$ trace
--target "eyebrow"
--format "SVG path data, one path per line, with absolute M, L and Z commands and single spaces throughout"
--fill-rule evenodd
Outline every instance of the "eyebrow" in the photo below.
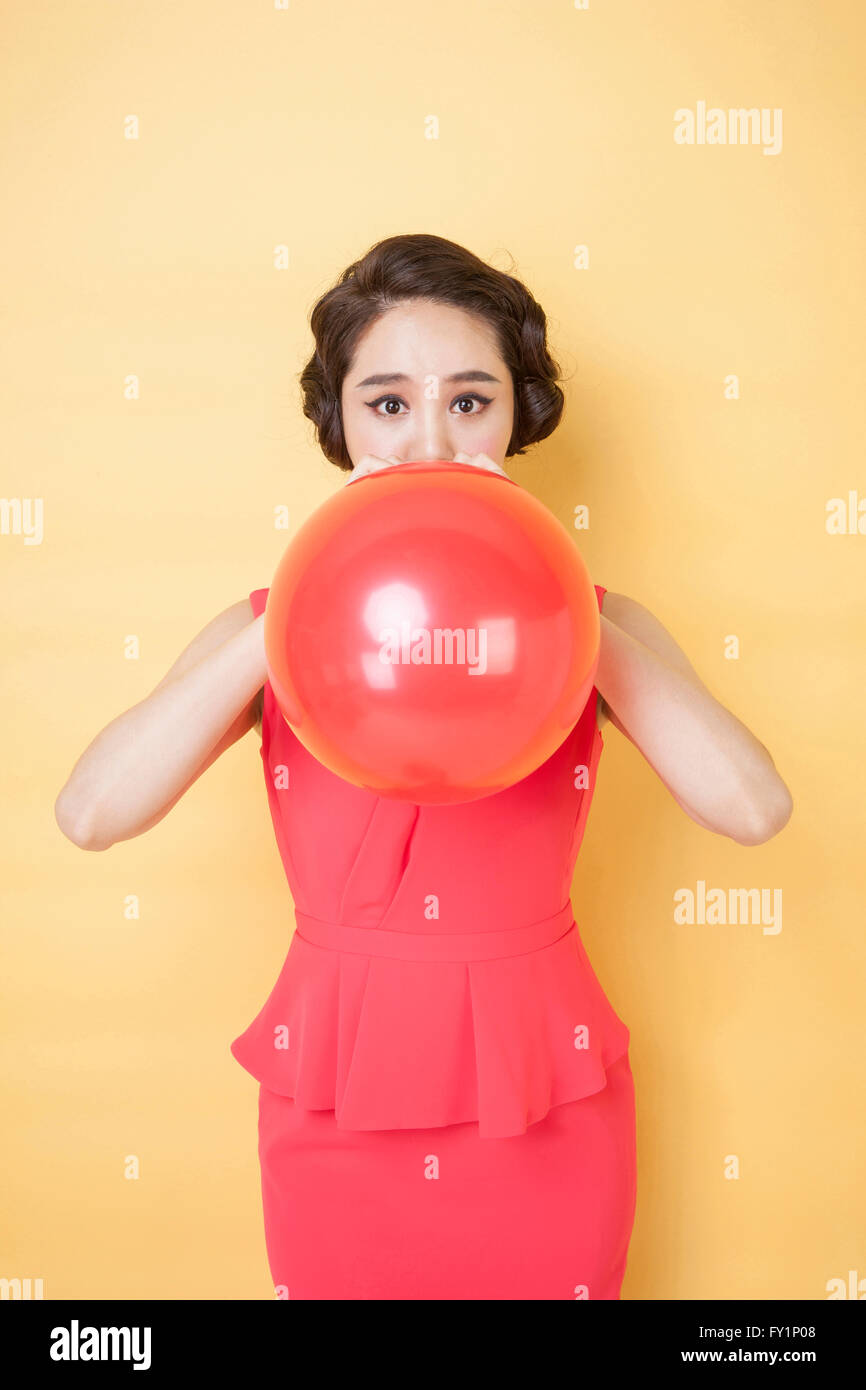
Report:
M 369 376 L 356 385 L 356 390 L 373 386 L 382 386 L 411 381 L 410 377 L 402 373 L 388 373 Z M 498 378 L 484 371 L 478 370 L 470 370 L 458 372 L 447 376 L 443 379 L 448 383 L 463 382 L 488 382 L 501 384 Z

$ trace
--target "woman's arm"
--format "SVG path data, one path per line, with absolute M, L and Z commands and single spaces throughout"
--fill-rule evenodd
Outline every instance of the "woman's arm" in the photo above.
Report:
M 263 634 L 264 614 L 253 618 L 248 600 L 241 600 L 217 616 L 191 642 L 149 696 L 104 727 L 79 758 L 55 803 L 55 818 L 64 835 L 84 850 L 105 850 L 115 843 L 138 836 L 159 822 L 211 764 L 258 721 L 258 693 L 268 676 Z
M 758 845 L 775 836 L 787 823 L 794 803 L 765 746 L 709 692 L 670 633 L 644 606 L 623 595 L 607 592 L 602 600 L 600 657 L 595 682 L 605 701 L 611 722 L 636 746 L 685 812 L 698 824 L 744 845 Z

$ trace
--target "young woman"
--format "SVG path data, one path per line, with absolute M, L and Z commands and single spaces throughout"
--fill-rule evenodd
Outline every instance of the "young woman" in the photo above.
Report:
M 676 641 L 642 604 L 596 585 L 602 636 L 596 683 L 581 717 L 558 750 L 533 774 L 496 795 L 456 806 L 419 806 L 378 797 L 335 776 L 309 755 L 280 714 L 268 681 L 263 639 L 264 588 L 225 610 L 195 638 L 148 697 L 104 729 L 82 756 L 58 798 L 56 813 L 62 831 L 83 848 L 102 849 L 154 826 L 224 750 L 253 726 L 259 728 L 268 799 L 298 921 L 282 971 L 260 1013 L 232 1044 L 233 1056 L 259 1080 L 259 1147 L 267 1251 L 277 1296 L 307 1299 L 618 1299 L 636 1202 L 635 1108 L 627 1026 L 612 1009 L 593 971 L 571 911 L 571 883 L 594 788 L 606 720 L 633 742 L 689 817 L 745 846 L 762 843 L 785 826 L 793 804 L 766 748 L 707 690 Z M 421 234 L 389 237 L 348 268 L 312 310 L 315 352 L 301 375 L 304 408 L 326 457 L 354 483 L 367 473 L 411 459 L 452 459 L 504 472 L 503 462 L 550 435 L 562 415 L 563 395 L 546 342 L 546 316 L 524 285 L 448 240 Z

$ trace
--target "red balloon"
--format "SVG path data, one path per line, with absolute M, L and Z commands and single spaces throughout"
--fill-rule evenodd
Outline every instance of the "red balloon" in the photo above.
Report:
M 270 682 L 279 707 L 301 742 L 321 763 L 346 781 L 384 796 L 426 805 L 465 802 L 498 792 L 529 775 L 559 747 L 584 710 L 597 668 L 600 634 L 597 598 L 586 566 L 567 530 L 545 506 L 509 478 L 475 466 L 445 460 L 404 462 L 364 476 L 342 488 L 307 519 L 287 547 L 274 575 L 266 605 L 264 635 Z

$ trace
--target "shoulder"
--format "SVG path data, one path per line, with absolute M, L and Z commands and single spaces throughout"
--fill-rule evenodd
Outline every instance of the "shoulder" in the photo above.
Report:
M 265 609 L 269 588 L 265 587 L 250 592 L 247 601 L 247 611 L 254 619 L 260 616 Z M 254 700 L 255 713 L 256 717 L 254 727 L 258 736 L 262 737 L 263 727 L 264 686 L 258 690 Z
M 635 599 L 620 593 L 607 590 L 603 596 L 602 613 L 605 619 L 656 652 L 672 665 L 690 675 L 696 680 L 701 680 L 682 648 L 668 629 L 650 609 Z
M 156 687 L 158 689 L 170 681 L 183 674 L 223 643 L 240 631 L 251 622 L 249 600 L 242 599 L 228 606 L 211 619 L 190 641 Z
M 610 716 L 608 707 L 600 691 L 597 691 L 596 712 L 596 726 L 600 731 L 604 724 L 609 720 Z M 608 591 L 604 590 L 599 597 L 599 611 L 601 615 L 608 616 L 604 612 L 605 602 Z M 595 586 L 597 590 L 603 586 Z

